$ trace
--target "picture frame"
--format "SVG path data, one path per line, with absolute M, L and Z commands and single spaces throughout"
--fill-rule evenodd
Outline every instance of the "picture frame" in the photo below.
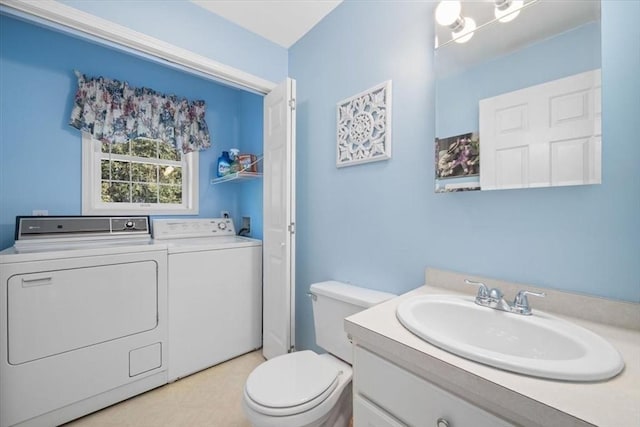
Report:
M 391 119 L 392 81 L 388 80 L 362 92 L 345 99 L 337 103 L 336 163 L 337 168 L 391 159 Z
M 480 169 L 479 154 L 479 142 L 478 133 L 474 132 L 443 138 L 436 138 L 435 143 L 435 166 L 436 179 L 444 179 L 475 176 L 479 176 Z
M 435 193 L 443 193 L 469 191 L 476 191 L 481 190 L 480 181 L 480 142 L 478 132 L 470 132 L 445 138 L 435 138 Z

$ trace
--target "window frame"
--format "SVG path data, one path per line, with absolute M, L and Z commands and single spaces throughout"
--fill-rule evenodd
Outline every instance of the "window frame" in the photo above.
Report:
M 88 132 L 82 132 L 82 215 L 120 214 L 125 215 L 197 215 L 199 211 L 199 153 L 196 151 L 185 154 L 182 157 L 183 201 L 181 205 L 172 205 L 160 206 L 156 203 L 127 203 L 103 202 L 101 197 L 102 187 L 102 172 L 101 167 L 102 149 L 101 142 L 94 139 Z

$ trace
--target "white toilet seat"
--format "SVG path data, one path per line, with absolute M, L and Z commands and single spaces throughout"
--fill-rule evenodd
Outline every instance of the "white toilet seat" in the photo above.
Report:
M 352 367 L 343 361 L 329 354 L 316 355 L 317 357 L 335 367 L 338 372 L 337 377 L 337 383 L 331 392 L 321 393 L 315 398 L 309 399 L 307 403 L 309 408 L 300 412 L 302 405 L 293 406 L 287 410 L 294 414 L 278 416 L 265 414 L 270 409 L 253 401 L 247 393 L 246 384 L 243 396 L 242 403 L 244 411 L 252 426 L 257 427 L 319 427 L 328 422 L 332 425 L 347 426 L 352 413 L 351 404 L 351 383 L 353 374 Z M 270 360 L 282 360 L 284 364 L 288 364 L 291 356 L 295 353 L 278 356 Z
M 309 410 L 323 402 L 337 388 L 339 381 L 339 376 L 342 372 L 336 364 L 331 362 L 325 357 L 321 357 L 314 352 L 306 350 L 277 357 L 266 362 L 255 369 L 250 375 L 246 382 L 244 391 L 246 404 L 255 411 L 270 416 L 286 416 L 298 414 Z

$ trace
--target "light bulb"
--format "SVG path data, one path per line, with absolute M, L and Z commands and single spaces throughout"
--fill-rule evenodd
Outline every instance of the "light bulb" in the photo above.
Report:
M 436 21 L 441 25 L 448 26 L 454 23 L 459 16 L 461 11 L 461 2 L 458 0 L 442 0 L 438 5 L 435 12 Z
M 474 19 L 467 17 L 463 17 L 464 25 L 459 31 L 453 31 L 452 34 L 453 40 L 458 43 L 466 43 L 472 38 L 477 27 L 476 23 Z
M 497 4 L 494 12 L 496 17 L 500 22 L 504 23 L 509 22 L 513 20 L 518 16 L 523 5 L 523 0 L 508 0 L 501 3 L 507 7 L 500 8 Z

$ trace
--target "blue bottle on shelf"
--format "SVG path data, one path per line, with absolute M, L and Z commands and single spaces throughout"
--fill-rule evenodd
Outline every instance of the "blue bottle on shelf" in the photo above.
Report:
M 218 158 L 217 167 L 217 176 L 222 177 L 230 173 L 231 164 L 232 162 L 229 156 L 228 151 L 223 151 L 221 156 Z

